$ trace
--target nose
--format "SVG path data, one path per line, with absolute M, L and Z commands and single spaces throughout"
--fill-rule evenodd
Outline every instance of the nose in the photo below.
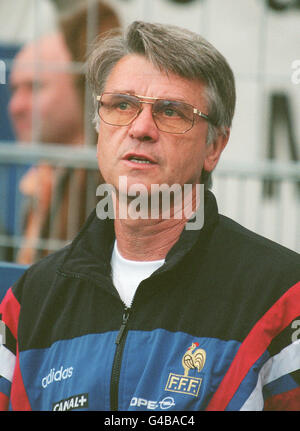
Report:
M 21 115 L 30 111 L 31 111 L 32 101 L 31 95 L 27 92 L 20 89 L 16 89 L 13 93 L 9 103 L 9 110 L 10 114 L 14 117 L 15 116 Z
M 155 142 L 158 139 L 159 133 L 158 129 L 154 121 L 152 113 L 152 104 L 150 103 L 144 102 L 141 111 L 135 119 L 130 126 L 129 133 L 130 137 L 143 141 Z

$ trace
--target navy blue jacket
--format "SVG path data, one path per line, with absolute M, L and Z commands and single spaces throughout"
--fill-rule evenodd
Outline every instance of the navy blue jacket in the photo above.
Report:
M 140 284 L 129 310 L 124 306 L 112 282 L 110 260 L 115 238 L 113 220 L 98 220 L 95 211 L 91 214 L 84 227 L 72 244 L 33 265 L 7 293 L 0 307 L 2 325 L 6 330 L 0 352 L 0 403 L 1 409 L 25 410 L 177 410 L 300 410 L 300 260 L 298 254 L 253 233 L 226 217 L 219 214 L 213 193 L 207 191 L 205 201 L 205 222 L 201 231 L 184 230 L 179 239 L 167 255 L 165 264 Z

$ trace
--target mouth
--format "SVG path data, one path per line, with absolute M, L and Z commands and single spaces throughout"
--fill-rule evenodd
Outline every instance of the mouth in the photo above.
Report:
M 148 156 L 143 154 L 131 153 L 126 155 L 124 155 L 126 156 L 122 159 L 133 163 L 142 164 L 156 164 L 156 163 L 152 158 Z

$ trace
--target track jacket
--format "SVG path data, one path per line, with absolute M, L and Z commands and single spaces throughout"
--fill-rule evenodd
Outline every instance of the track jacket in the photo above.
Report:
M 0 308 L 2 343 L 0 350 L 0 404 L 2 409 L 21 410 L 136 410 L 159 411 L 182 410 L 300 410 L 300 260 L 298 254 L 250 232 L 228 218 L 218 214 L 215 198 L 211 192 L 207 192 L 205 203 L 205 225 L 200 231 L 184 230 L 180 238 L 167 255 L 165 264 L 139 285 L 130 309 L 126 309 L 112 283 L 110 262 L 114 239 L 113 220 L 98 220 L 95 212 L 91 214 L 84 227 L 72 244 L 33 265 L 7 293 Z

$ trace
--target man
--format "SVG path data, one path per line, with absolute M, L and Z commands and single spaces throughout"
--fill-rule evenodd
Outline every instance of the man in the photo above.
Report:
M 55 32 L 25 46 L 16 57 L 11 76 L 12 95 L 9 106 L 10 113 L 18 141 L 23 143 L 38 142 L 45 144 L 50 144 L 82 146 L 84 141 L 84 121 L 83 110 L 79 93 L 76 88 L 74 75 L 70 69 L 72 58 L 65 41 L 62 32 Z M 23 264 L 31 264 L 49 252 L 49 247 L 39 244 L 39 239 L 46 240 L 50 238 L 64 240 L 68 239 L 78 231 L 82 217 L 79 208 L 75 211 L 69 211 L 70 202 L 82 187 L 84 173 L 80 169 L 76 172 L 60 167 L 56 168 L 48 163 L 44 162 L 30 168 L 22 178 L 19 187 L 22 195 L 26 198 L 22 230 L 25 238 L 18 252 L 17 261 Z M 50 205 L 55 206 L 54 210 L 51 215 Z M 70 231 L 66 230 L 68 225 L 72 226 Z
M 57 9 L 51 0 L 42 0 L 37 3 L 33 0 L 21 0 L 17 2 L 12 2 L 9 0 L 1 0 L 0 6 L 0 84 L 7 83 L 9 79 L 10 63 L 18 49 L 22 44 L 26 43 L 34 36 L 41 35 L 56 30 L 57 20 Z M 8 194 L 11 198 L 14 192 L 16 176 L 16 171 L 20 174 L 17 167 L 12 164 L 9 168 L 1 169 L 0 190 L 1 201 L 0 220 L 0 231 L 5 241 L 0 247 L 0 260 L 7 261 L 12 261 L 14 258 L 14 250 L 12 237 L 16 232 L 14 220 L 14 206 L 8 203 Z M 14 136 L 8 110 L 8 105 L 10 96 L 9 85 L 0 85 L 0 104 L 1 108 L 0 123 L 0 145 L 14 139 Z M 36 13 L 37 9 L 39 17 L 38 24 L 36 21 Z
M 228 140 L 235 102 L 234 77 L 223 55 L 199 36 L 177 27 L 134 22 L 124 36 L 111 37 L 96 46 L 89 61 L 89 78 L 97 103 L 97 122 L 100 126 L 97 151 L 100 169 L 110 191 L 115 216 L 104 218 L 110 199 L 103 193 L 104 206 L 92 213 L 82 231 L 71 245 L 34 265 L 7 294 L 0 308 L 6 342 L 1 351 L 2 389 L 2 406 L 17 410 L 167 410 L 228 410 L 299 409 L 299 354 L 300 278 L 299 255 L 252 233 L 218 213 L 214 195 L 206 189 L 204 199 L 199 178 L 213 170 Z M 170 199 L 169 217 L 163 207 L 164 191 L 176 184 L 183 189 L 188 185 L 187 200 Z M 188 229 L 201 207 L 204 202 L 204 225 L 199 229 Z M 145 198 L 132 210 L 135 198 L 133 189 Z M 158 196 L 155 205 L 156 217 L 149 218 L 149 207 Z M 189 205 L 190 211 L 178 213 Z
M 82 109 L 78 102 L 78 96 L 73 87 L 73 76 L 69 69 L 69 65 L 72 59 L 62 35 L 60 32 L 55 32 L 25 46 L 16 56 L 11 75 L 11 81 L 12 95 L 9 106 L 9 110 L 17 137 L 22 142 L 30 142 L 36 140 L 46 143 L 52 143 L 76 145 L 82 144 L 83 140 Z
M 10 113 L 18 141 L 25 143 L 36 142 L 47 144 L 83 146 L 85 138 L 85 88 L 82 71 L 78 68 L 84 61 L 88 43 L 87 36 L 87 7 L 84 6 L 63 17 L 59 22 L 59 31 L 47 35 L 25 46 L 16 57 L 11 76 L 12 95 L 9 107 Z M 20 185 L 21 193 L 27 197 L 27 207 L 25 211 L 24 230 L 25 241 L 22 245 L 17 257 L 18 262 L 24 264 L 33 263 L 49 252 L 45 245 L 39 245 L 38 239 L 70 240 L 78 231 L 87 215 L 96 203 L 95 196 L 88 200 L 84 193 L 87 184 L 97 184 L 100 180 L 98 174 L 78 169 L 68 169 L 51 166 L 47 163 L 42 163 L 31 168 L 22 179 Z M 119 26 L 119 21 L 113 9 L 101 2 L 94 2 L 93 13 L 96 20 L 95 35 L 101 35 L 108 30 Z M 94 145 L 94 137 L 90 134 L 92 142 L 86 142 L 86 144 Z M 73 70 L 77 63 L 78 70 Z
M 25 45 L 16 56 L 11 76 L 12 95 L 9 108 L 17 138 L 21 142 L 29 143 L 36 140 L 41 143 L 48 144 L 83 145 L 84 139 L 84 115 L 85 84 L 83 80 L 83 74 L 80 65 L 84 62 L 88 48 L 87 25 L 88 12 L 86 4 L 74 10 L 70 13 L 62 16 L 58 23 L 58 31 L 46 35 L 37 40 Z M 94 36 L 101 35 L 108 31 L 119 27 L 119 20 L 114 10 L 100 1 L 95 1 L 92 6 L 95 21 Z

